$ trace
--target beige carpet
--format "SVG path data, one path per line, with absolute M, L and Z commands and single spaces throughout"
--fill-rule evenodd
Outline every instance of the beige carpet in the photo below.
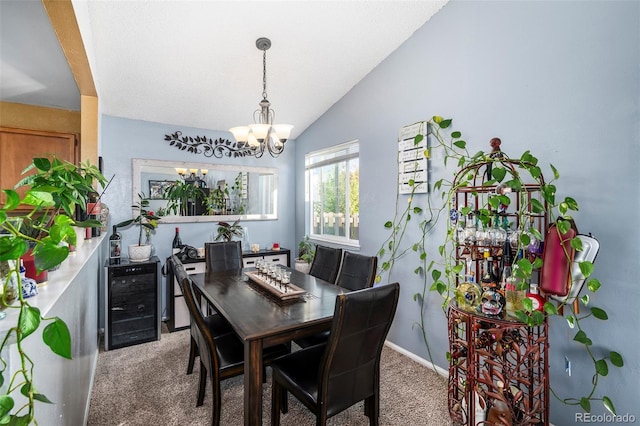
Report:
M 204 406 L 195 407 L 199 367 L 195 368 L 192 375 L 185 375 L 188 355 L 189 331 L 185 330 L 174 333 L 163 333 L 160 341 L 104 352 L 100 351 L 91 401 L 88 426 L 134 426 L 209 425 L 211 421 L 211 394 L 208 386 Z M 451 424 L 447 409 L 447 381 L 429 369 L 385 346 L 382 354 L 381 367 L 381 400 L 380 425 L 444 425 Z M 221 425 L 243 425 L 243 376 L 223 381 Z M 315 425 L 315 417 L 294 398 L 289 396 L 289 413 L 281 416 L 281 425 Z M 362 402 L 330 419 L 329 425 L 368 425 L 368 418 L 364 416 Z M 270 425 L 270 401 L 271 395 L 270 372 L 268 368 L 268 380 L 264 387 L 263 412 L 263 425 Z

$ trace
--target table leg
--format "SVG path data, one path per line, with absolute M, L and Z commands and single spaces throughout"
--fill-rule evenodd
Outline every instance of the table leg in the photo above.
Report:
M 262 425 L 262 401 L 263 359 L 262 355 L 263 351 L 262 340 L 250 340 L 245 342 L 244 365 L 244 425 L 249 426 Z

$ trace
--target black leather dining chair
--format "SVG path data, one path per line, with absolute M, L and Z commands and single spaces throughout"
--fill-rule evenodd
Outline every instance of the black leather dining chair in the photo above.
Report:
M 377 256 L 367 256 L 345 251 L 343 257 L 341 265 L 335 284 L 341 287 L 354 291 L 373 286 L 377 270 Z
M 193 284 L 190 278 L 185 274 L 182 279 L 185 300 L 195 329 L 196 338 L 200 354 L 200 372 L 197 402 L 196 406 L 201 406 L 204 401 L 207 377 L 210 376 L 213 402 L 211 425 L 216 426 L 220 425 L 221 405 L 221 391 L 220 382 L 225 379 L 243 374 L 244 370 L 244 344 L 235 333 L 217 334 L 216 330 L 211 328 L 197 301 L 202 295 L 199 287 Z M 266 367 L 272 360 L 289 352 L 289 348 L 284 344 L 263 349 L 263 362 Z
M 400 288 L 398 282 L 342 294 L 337 296 L 330 336 L 326 345 L 317 345 L 285 355 L 272 362 L 272 404 L 271 413 L 272 425 L 279 425 L 281 411 L 287 412 L 286 394 L 291 393 L 311 411 L 315 414 L 317 420 L 316 424 L 321 426 L 326 424 L 327 419 L 343 411 L 358 402 L 364 400 L 365 415 L 369 418 L 370 425 L 377 425 L 379 417 L 379 375 L 381 351 L 396 311 Z
M 335 284 L 346 289 L 353 291 L 371 287 L 374 283 L 377 270 L 377 256 L 367 256 L 345 251 L 342 260 L 340 268 Z M 328 339 L 330 331 L 326 331 L 312 335 L 296 339 L 295 342 L 299 347 L 304 348 L 318 344 L 325 343 Z
M 209 242 L 205 243 L 205 263 L 207 271 L 220 272 L 241 269 L 243 266 L 241 242 L 239 241 L 227 241 L 223 242 Z
M 204 320 L 211 332 L 215 336 L 219 336 L 233 332 L 231 325 L 221 316 L 216 313 L 204 316 Z M 187 370 L 187 374 L 192 374 L 195 362 L 195 358 L 199 356 L 199 348 L 197 338 L 197 329 L 192 319 L 190 322 L 190 343 L 189 356 Z M 184 280 L 189 278 L 180 259 L 173 254 L 170 259 L 174 275 L 180 287 L 182 294 L 185 295 Z M 202 298 L 200 296 L 195 302 L 202 307 Z
M 309 274 L 315 277 L 331 283 L 335 283 L 339 268 L 342 256 L 342 249 L 317 245 L 316 248 L 314 258 L 310 267 Z

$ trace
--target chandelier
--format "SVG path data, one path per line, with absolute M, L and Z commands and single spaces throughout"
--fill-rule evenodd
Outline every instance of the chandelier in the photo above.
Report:
M 229 129 L 239 146 L 247 148 L 251 155 L 260 158 L 266 150 L 273 157 L 278 157 L 284 150 L 286 142 L 290 135 L 293 125 L 283 124 L 274 124 L 275 112 L 267 98 L 266 87 L 266 52 L 271 46 L 271 41 L 267 38 L 263 37 L 256 40 L 256 47 L 263 52 L 263 84 L 262 99 L 259 103 L 260 108 L 254 112 L 254 123 L 247 126 L 240 126 Z

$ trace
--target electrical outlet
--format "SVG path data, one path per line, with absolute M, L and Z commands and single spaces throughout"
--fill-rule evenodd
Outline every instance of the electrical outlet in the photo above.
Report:
M 569 377 L 570 375 L 571 377 L 571 363 L 568 357 L 566 355 L 565 357 L 565 370 Z

